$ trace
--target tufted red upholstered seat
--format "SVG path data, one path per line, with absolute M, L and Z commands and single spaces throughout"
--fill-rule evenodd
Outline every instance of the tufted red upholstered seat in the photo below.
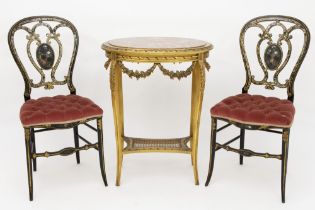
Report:
M 90 118 L 102 116 L 103 110 L 92 101 L 90 99 L 76 95 L 60 95 L 52 97 L 42 97 L 36 100 L 32 99 L 25 102 L 22 106 L 20 112 L 20 118 L 22 123 L 24 127 L 46 124 L 61 124 L 74 122 L 84 120 Z
M 283 100 L 278 98 L 272 97 L 265 97 L 260 95 L 241 94 L 229 97 L 223 100 L 211 108 L 211 116 L 226 119 L 245 124 L 254 125 L 261 125 L 274 126 L 284 128 L 291 127 L 293 120 L 295 112 L 294 106 L 292 102 L 288 100 Z

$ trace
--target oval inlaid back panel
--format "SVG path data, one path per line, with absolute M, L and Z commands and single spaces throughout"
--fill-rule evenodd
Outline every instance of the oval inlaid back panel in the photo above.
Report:
M 282 61 L 283 55 L 282 49 L 279 45 L 275 44 L 270 44 L 266 49 L 264 55 L 264 59 L 265 63 L 268 68 L 268 69 L 273 70 L 277 69 L 280 65 Z
M 55 60 L 55 54 L 53 48 L 48 44 L 44 43 L 39 45 L 36 51 L 36 57 L 37 61 L 41 68 L 47 70 L 52 68 Z

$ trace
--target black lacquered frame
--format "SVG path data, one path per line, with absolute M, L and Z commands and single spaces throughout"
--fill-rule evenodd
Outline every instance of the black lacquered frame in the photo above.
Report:
M 286 88 L 287 90 L 288 100 L 293 102 L 294 98 L 294 82 L 298 72 L 308 50 L 310 41 L 310 32 L 306 25 L 298 19 L 286 16 L 261 16 L 253 19 L 246 23 L 242 29 L 240 35 L 240 46 L 246 72 L 246 81 L 241 93 L 247 93 L 251 85 L 264 85 L 266 89 L 272 90 L 276 88 Z M 213 116 L 211 118 L 211 133 L 210 154 L 209 169 L 207 179 L 205 185 L 208 187 L 213 171 L 215 155 L 216 151 L 223 149 L 234 152 L 239 154 L 239 161 L 242 166 L 244 156 L 248 157 L 255 156 L 267 158 L 272 158 L 281 160 L 281 188 L 282 202 L 285 203 L 285 191 L 287 168 L 289 141 L 290 127 L 280 127 L 264 125 L 254 125 L 241 123 Z M 255 130 L 268 132 L 282 135 L 282 153 L 280 154 L 259 153 L 244 148 L 245 140 L 245 130 Z M 256 49 L 257 57 L 264 74 L 263 79 L 258 81 L 252 74 L 249 62 L 247 57 L 245 45 L 245 34 L 249 28 L 259 28 L 262 32 L 259 36 L 259 40 Z M 294 66 L 289 78 L 284 82 L 280 82 L 278 76 L 287 64 L 291 56 L 292 48 L 291 40 L 293 37 L 292 32 L 298 30 L 302 31 L 304 38 L 302 49 L 295 65 Z M 282 59 L 282 55 L 271 61 L 265 50 L 265 60 L 261 59 L 260 50 L 263 41 L 268 41 L 268 46 L 277 47 L 282 54 L 282 42 L 286 43 L 288 47 L 287 55 L 283 61 Z M 218 143 L 216 140 L 217 133 L 225 129 L 232 125 L 240 128 L 240 135 L 239 135 L 223 144 Z M 280 34 L 277 42 L 273 42 L 271 30 L 274 27 L 279 27 L 283 29 L 283 34 Z M 239 149 L 228 146 L 232 143 L 239 139 L 240 140 Z M 220 120 L 226 122 L 224 126 L 217 128 L 217 121 Z M 269 75 L 269 71 L 275 71 L 272 81 L 268 81 Z M 292 24 L 289 28 L 286 27 L 285 23 Z M 268 23 L 267 28 L 262 24 Z
M 8 34 L 8 42 L 11 53 L 24 79 L 25 85 L 24 97 L 25 101 L 31 99 L 31 92 L 32 88 L 44 87 L 46 89 L 52 89 L 57 85 L 67 85 L 71 95 L 77 93 L 72 81 L 73 70 L 78 49 L 79 41 L 79 37 L 76 27 L 69 21 L 60 17 L 50 16 L 34 16 L 32 17 L 24 18 L 13 25 Z M 37 158 L 42 157 L 49 157 L 58 155 L 67 156 L 75 153 L 77 163 L 80 164 L 80 151 L 87 150 L 92 148 L 97 150 L 99 154 L 100 165 L 103 182 L 107 187 L 107 182 L 105 170 L 103 142 L 102 116 L 90 118 L 75 122 L 62 124 L 52 124 L 24 126 L 26 151 L 29 192 L 29 199 L 33 201 L 33 170 L 37 171 Z M 40 153 L 36 151 L 35 134 L 39 132 L 43 132 L 62 129 L 69 129 L 72 128 L 74 133 L 74 147 L 69 147 L 53 152 L 44 152 Z M 56 41 L 58 48 L 58 53 L 57 60 L 52 62 L 51 65 L 45 65 L 35 61 L 35 60 L 30 49 L 31 44 L 35 43 L 39 46 L 37 49 L 43 44 L 40 35 L 35 32 L 38 27 L 45 27 L 49 30 L 46 36 L 46 44 L 50 46 L 51 41 Z M 62 57 L 62 45 L 58 31 L 61 28 L 66 28 L 70 29 L 73 35 L 73 49 L 67 74 L 62 81 L 58 80 L 55 75 Z M 15 33 L 18 31 L 22 31 L 26 32 L 27 46 L 27 55 L 36 70 L 40 74 L 41 78 L 38 83 L 34 83 L 30 77 L 17 51 L 15 44 Z M 96 132 L 98 136 L 98 140 L 96 143 L 92 143 L 78 133 L 79 124 L 85 126 Z M 47 81 L 44 71 L 50 71 L 51 80 Z M 97 126 L 95 127 L 88 123 L 95 120 Z M 86 144 L 80 147 L 79 140 L 81 140 Z M 28 25 L 33 24 L 31 27 Z M 54 53 L 53 49 L 50 50 Z

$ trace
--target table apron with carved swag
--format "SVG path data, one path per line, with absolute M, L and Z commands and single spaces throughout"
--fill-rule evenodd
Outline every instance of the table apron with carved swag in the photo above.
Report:
M 197 158 L 198 136 L 201 110 L 205 83 L 205 69 L 210 70 L 210 65 L 206 62 L 209 52 L 213 46 L 207 42 L 191 39 L 164 37 L 144 37 L 140 38 L 131 38 L 111 40 L 102 45 L 102 49 L 105 50 L 108 59 L 104 66 L 107 70 L 110 66 L 110 85 L 112 96 L 112 102 L 115 126 L 115 132 L 117 147 L 117 168 L 116 185 L 119 186 L 120 182 L 123 154 L 146 152 L 167 152 L 191 154 L 191 158 L 194 171 L 195 183 L 199 185 L 197 165 Z M 192 89 L 191 106 L 190 129 L 190 135 L 185 137 L 166 139 L 147 139 L 130 137 L 124 136 L 122 78 L 122 73 L 126 74 L 131 78 L 145 78 L 149 76 L 158 69 L 165 75 L 173 79 L 181 79 L 192 75 Z M 151 67 L 144 71 L 132 70 L 125 66 L 123 62 L 152 63 Z M 180 63 L 182 62 L 191 62 L 191 64 L 187 69 L 174 71 L 165 68 L 162 63 Z

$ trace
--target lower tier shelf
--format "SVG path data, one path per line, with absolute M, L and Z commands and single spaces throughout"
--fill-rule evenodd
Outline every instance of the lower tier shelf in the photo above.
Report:
M 192 149 L 188 146 L 188 142 L 190 142 L 191 138 L 190 136 L 186 137 L 167 139 L 152 139 L 140 138 L 128 137 L 124 136 L 123 138 L 126 143 L 126 146 L 123 151 L 124 154 L 132 153 L 149 152 L 160 152 L 181 153 L 185 153 L 190 154 Z

